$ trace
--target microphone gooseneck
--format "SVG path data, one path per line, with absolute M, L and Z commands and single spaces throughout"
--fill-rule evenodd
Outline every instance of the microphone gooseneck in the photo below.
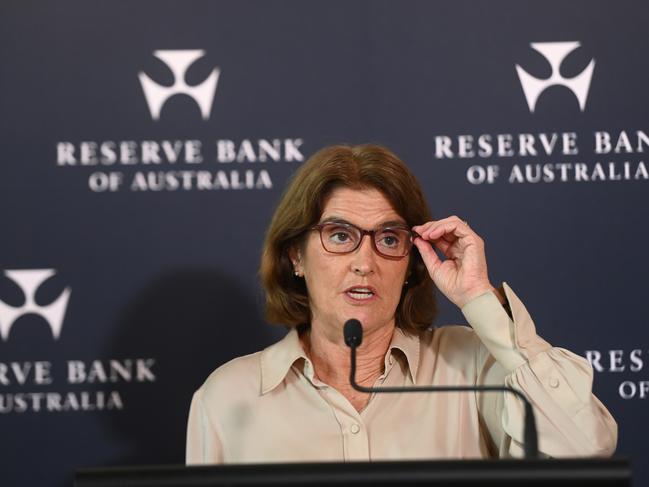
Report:
M 356 349 L 362 342 L 363 329 L 360 322 L 356 319 L 350 319 L 344 323 L 344 338 L 346 345 L 350 347 L 351 352 L 350 383 L 355 390 L 367 393 L 389 393 L 422 392 L 505 392 L 513 394 L 524 402 L 525 412 L 524 429 L 523 436 L 525 457 L 529 459 L 538 458 L 538 440 L 534 414 L 531 403 L 522 392 L 507 386 L 417 386 L 395 387 L 367 387 L 359 385 L 355 380 L 356 370 Z

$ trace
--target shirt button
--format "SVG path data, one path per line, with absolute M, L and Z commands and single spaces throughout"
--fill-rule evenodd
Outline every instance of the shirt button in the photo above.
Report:
M 556 378 L 551 378 L 549 383 L 552 388 L 557 388 L 559 385 L 559 380 Z
M 357 434 L 360 430 L 360 428 L 358 424 L 353 424 L 350 429 L 353 434 Z

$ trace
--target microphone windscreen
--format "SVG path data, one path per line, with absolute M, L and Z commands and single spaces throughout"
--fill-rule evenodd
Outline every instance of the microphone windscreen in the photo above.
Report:
M 361 345 L 362 341 L 363 332 L 361 324 L 359 320 L 355 319 L 350 319 L 345 322 L 344 327 L 344 340 L 346 345 L 350 347 L 357 347 Z

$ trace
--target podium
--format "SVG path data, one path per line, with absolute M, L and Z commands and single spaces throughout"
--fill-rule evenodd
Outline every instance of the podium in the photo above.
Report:
M 352 462 L 342 463 L 239 464 L 212 466 L 164 466 L 79 469 L 75 476 L 75 487 L 204 487 L 231 486 L 336 486 L 353 485 L 376 486 L 423 486 L 482 487 L 511 486 L 538 487 L 542 486 L 559 487 L 577 486 L 600 487 L 619 487 L 631 485 L 631 469 L 628 460 L 620 458 L 608 459 L 470 460 Z

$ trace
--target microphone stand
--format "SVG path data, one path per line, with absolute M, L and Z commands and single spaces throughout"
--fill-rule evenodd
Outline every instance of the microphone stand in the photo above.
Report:
M 349 339 L 347 331 L 349 320 L 345 325 L 345 341 L 351 350 L 351 360 L 350 383 L 355 390 L 366 393 L 392 393 L 415 392 L 466 392 L 470 391 L 491 392 L 505 392 L 513 394 L 523 401 L 525 408 L 524 435 L 523 433 L 525 459 L 534 459 L 538 458 L 538 445 L 537 432 L 535 424 L 535 418 L 531 404 L 524 394 L 517 390 L 506 386 L 417 386 L 395 387 L 368 387 L 362 386 L 356 382 L 355 378 L 356 372 L 356 349 L 360 344 L 362 340 L 362 329 L 359 324 L 361 336 L 353 336 Z

